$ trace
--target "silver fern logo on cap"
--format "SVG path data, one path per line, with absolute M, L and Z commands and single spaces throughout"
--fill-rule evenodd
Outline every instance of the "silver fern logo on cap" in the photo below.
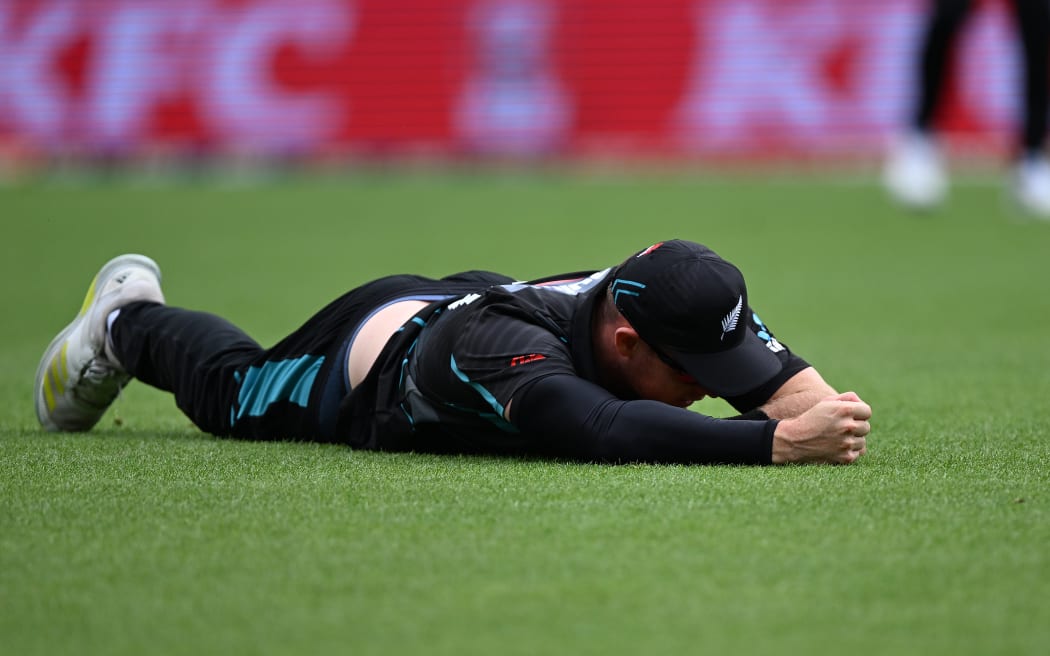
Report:
M 727 333 L 731 332 L 736 328 L 742 308 L 742 295 L 738 297 L 738 301 L 734 308 L 723 318 L 721 323 L 722 329 L 722 333 L 721 340 L 723 340 Z

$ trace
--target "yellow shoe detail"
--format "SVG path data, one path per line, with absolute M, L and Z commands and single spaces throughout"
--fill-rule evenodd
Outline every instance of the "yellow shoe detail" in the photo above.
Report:
M 89 287 L 78 316 L 82 316 L 86 313 L 94 298 L 98 276 L 93 279 Z
M 61 346 L 62 347 L 52 362 L 45 377 L 44 384 L 44 390 L 45 398 L 49 412 L 54 410 L 56 396 L 62 396 L 65 392 L 65 382 L 68 378 L 67 351 L 68 343 Z
M 59 396 L 65 393 L 65 383 L 69 377 L 69 373 L 67 359 L 68 341 L 62 345 L 56 361 L 55 373 L 56 375 L 56 390 Z
M 48 369 L 44 378 L 44 384 L 43 388 L 46 404 L 49 412 L 53 412 L 55 405 L 55 395 L 54 388 L 57 376 L 55 372 L 55 360 Z

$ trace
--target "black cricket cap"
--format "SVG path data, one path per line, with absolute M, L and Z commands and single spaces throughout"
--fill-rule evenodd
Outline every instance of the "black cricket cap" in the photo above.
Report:
M 739 269 L 703 245 L 683 240 L 672 240 L 655 244 L 629 258 L 610 274 L 610 288 L 615 306 L 648 345 L 692 377 L 707 390 L 718 396 L 736 396 L 752 390 L 771 379 L 781 368 L 780 360 L 748 326 L 752 316 L 744 279 Z

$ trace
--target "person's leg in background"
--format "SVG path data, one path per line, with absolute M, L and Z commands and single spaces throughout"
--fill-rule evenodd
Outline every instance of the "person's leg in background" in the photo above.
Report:
M 1014 0 L 1016 26 L 1021 37 L 1022 71 L 1021 75 L 1023 108 L 1019 123 L 1020 131 L 1013 180 L 1013 189 L 1016 199 L 1022 208 L 1038 216 L 1050 218 L 1050 167 L 1045 152 L 1048 116 L 1050 108 L 1050 3 L 1045 0 Z
M 937 115 L 942 105 L 956 42 L 972 7 L 972 0 L 932 0 L 916 61 L 915 78 L 917 94 L 905 133 L 899 136 L 892 148 L 883 172 L 883 182 L 893 198 L 905 206 L 917 209 L 927 209 L 942 203 L 947 192 L 948 177 L 936 140 L 936 125 Z

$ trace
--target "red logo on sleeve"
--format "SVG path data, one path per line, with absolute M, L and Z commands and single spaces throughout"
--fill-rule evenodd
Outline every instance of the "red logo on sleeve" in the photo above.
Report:
M 546 355 L 532 354 L 516 356 L 511 359 L 510 366 L 514 366 L 521 365 L 545 359 Z
M 659 242 L 654 244 L 646 249 L 642 252 L 637 255 L 636 258 L 640 258 L 648 254 L 662 246 L 664 242 Z

